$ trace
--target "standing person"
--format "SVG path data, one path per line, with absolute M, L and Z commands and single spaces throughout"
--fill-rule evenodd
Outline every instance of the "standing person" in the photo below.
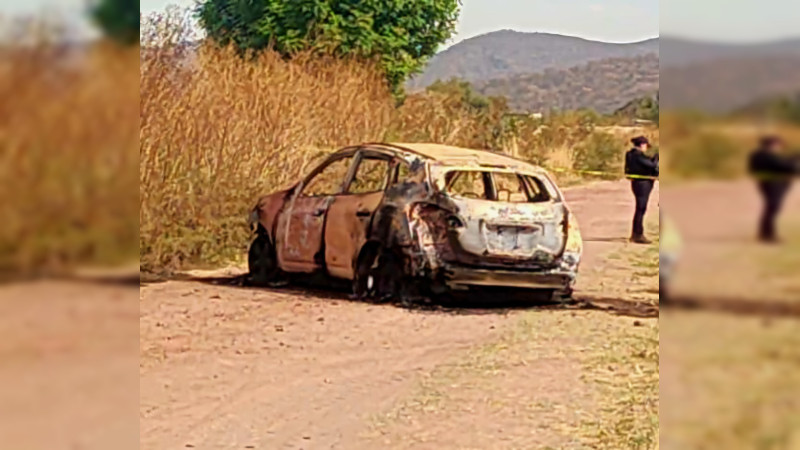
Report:
M 775 221 L 781 209 L 784 200 L 791 186 L 792 176 L 800 173 L 800 164 L 795 160 L 782 154 L 784 144 L 781 138 L 774 136 L 766 136 L 761 139 L 759 147 L 751 153 L 749 163 L 749 170 L 756 180 L 759 190 L 764 202 L 759 224 L 758 237 L 763 242 L 776 242 Z
M 656 180 L 659 174 L 659 168 L 658 155 L 650 157 L 645 154 L 650 145 L 649 140 L 644 136 L 639 136 L 632 139 L 633 148 L 626 153 L 625 164 L 625 173 L 631 181 L 631 186 L 635 199 L 635 209 L 632 227 L 631 242 L 645 244 L 652 242 L 644 236 L 644 218 L 647 208 L 648 201 Z

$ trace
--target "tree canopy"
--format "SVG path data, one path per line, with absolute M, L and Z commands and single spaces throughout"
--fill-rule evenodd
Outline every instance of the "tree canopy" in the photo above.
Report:
M 362 58 L 378 58 L 391 88 L 397 93 L 402 92 L 402 85 L 410 75 L 421 70 L 425 63 L 453 33 L 460 8 L 460 0 L 204 0 L 199 3 L 196 10 L 200 23 L 209 37 L 222 45 L 234 45 L 244 53 L 271 48 L 287 57 L 305 50 L 319 51 L 339 56 L 352 56 Z
M 140 21 L 139 0 L 97 0 L 91 8 L 90 13 L 93 20 L 101 29 L 106 36 L 119 43 L 125 45 L 133 45 L 139 43 L 140 29 Z

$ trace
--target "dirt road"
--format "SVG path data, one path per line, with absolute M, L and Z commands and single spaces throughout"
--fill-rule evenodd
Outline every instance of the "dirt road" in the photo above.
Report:
M 10 449 L 137 449 L 139 428 L 137 414 L 139 380 L 136 373 L 138 358 L 138 329 L 139 303 L 135 284 L 125 286 L 51 280 L 47 281 L 25 282 L 0 286 L 0 447 Z
M 650 442 L 662 422 L 662 448 L 696 448 L 728 438 L 731 448 L 750 448 L 766 440 L 796 443 L 800 406 L 786 399 L 799 399 L 797 321 L 675 311 L 662 314 L 660 369 L 658 321 L 588 309 L 563 310 L 495 308 L 425 311 L 349 302 L 342 293 L 298 289 L 257 290 L 196 281 L 170 281 L 137 287 L 49 281 L 0 286 L 0 351 L 3 355 L 0 376 L 0 442 L 14 448 L 45 449 L 71 448 L 214 449 L 241 448 L 291 449 L 366 448 L 629 448 L 629 442 Z M 690 244 L 680 269 L 684 289 L 691 289 L 701 273 L 724 289 L 724 281 L 751 276 L 752 261 L 772 261 L 758 269 L 770 276 L 748 292 L 751 301 L 769 289 L 778 297 L 790 293 L 797 273 L 790 273 L 800 238 L 800 191 L 794 190 L 781 223 L 787 245 L 767 248 L 752 244 L 752 213 L 759 208 L 748 183 L 684 185 L 661 195 Z M 578 296 L 653 300 L 657 271 L 650 260 L 653 248 L 631 247 L 623 242 L 628 230 L 630 208 L 628 188 L 622 181 L 574 189 L 567 194 L 579 216 L 587 243 Z M 657 192 L 650 212 L 656 211 Z
M 778 223 L 778 230 L 785 243 L 778 245 L 761 245 L 755 238 L 761 204 L 761 200 L 752 182 L 745 180 L 734 182 L 697 182 L 664 187 L 662 194 L 662 210 L 673 218 L 684 239 L 684 251 L 676 275 L 674 286 L 676 292 L 695 296 L 729 300 L 733 302 L 757 301 L 762 303 L 791 302 L 800 307 L 800 189 L 796 186 L 788 196 Z
M 704 312 L 663 309 L 660 319 L 660 396 L 661 448 L 665 450 L 713 448 L 740 449 L 765 448 L 800 449 L 800 314 L 800 190 L 796 186 L 788 198 L 778 226 L 785 241 L 782 245 L 761 245 L 754 240 L 761 201 L 750 181 L 735 182 L 705 182 L 662 187 L 662 210 L 673 217 L 684 238 L 684 251 L 676 273 L 675 286 L 676 293 L 696 299 Z
M 534 448 L 578 445 L 570 426 L 578 427 L 598 405 L 594 387 L 584 379 L 583 357 L 594 339 L 615 327 L 630 327 L 633 320 L 597 311 L 516 310 L 505 308 L 423 311 L 350 302 L 344 293 L 291 288 L 276 290 L 251 289 L 194 281 L 171 281 L 141 287 L 140 437 L 142 449 L 196 448 L 201 449 L 244 448 L 284 449 L 373 448 L 387 444 L 395 448 Z M 629 188 L 623 181 L 573 189 L 567 193 L 587 240 L 578 295 L 610 295 L 653 300 L 656 285 L 630 287 L 630 270 L 607 257 L 626 246 L 631 208 Z M 508 340 L 525 319 L 524 333 L 535 332 L 526 347 L 530 360 L 492 375 L 480 355 Z M 436 385 L 446 379 L 462 387 Z M 653 217 L 657 209 L 657 191 L 651 207 Z M 492 359 L 503 351 L 495 348 Z

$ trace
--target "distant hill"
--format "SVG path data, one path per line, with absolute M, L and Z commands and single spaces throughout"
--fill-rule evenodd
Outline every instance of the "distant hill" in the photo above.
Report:
M 779 41 L 755 44 L 737 44 L 706 42 L 668 36 L 661 36 L 660 41 L 660 59 L 662 67 L 673 67 L 709 63 L 722 60 L 758 58 L 773 56 L 800 56 L 800 39 Z
M 711 43 L 666 37 L 661 38 L 661 102 L 664 109 L 685 108 L 717 113 L 731 112 L 764 99 L 793 94 L 800 91 L 800 40 L 791 40 L 749 45 Z
M 726 113 L 743 107 L 761 99 L 791 94 L 800 90 L 800 57 L 767 56 L 725 60 L 706 63 L 698 63 L 681 67 L 661 68 L 661 103 L 664 108 L 694 109 L 714 113 Z
M 587 108 L 603 113 L 613 113 L 626 105 L 634 99 L 655 96 L 659 89 L 659 57 L 654 53 L 626 58 L 612 58 L 591 62 L 566 69 L 547 69 L 540 73 L 519 74 L 474 83 L 475 89 L 482 94 L 488 96 L 502 96 L 507 98 L 511 108 L 516 111 L 538 112 L 554 110 L 571 110 Z
M 502 30 L 467 39 L 449 48 L 433 57 L 423 72 L 408 82 L 408 89 L 414 90 L 426 87 L 438 80 L 446 80 L 456 77 L 472 82 L 476 82 L 516 75 L 542 72 L 548 69 L 566 69 L 593 61 L 615 58 L 629 58 L 659 52 L 659 38 L 639 42 L 622 44 L 593 41 L 581 38 L 554 34 L 520 32 L 508 30 Z

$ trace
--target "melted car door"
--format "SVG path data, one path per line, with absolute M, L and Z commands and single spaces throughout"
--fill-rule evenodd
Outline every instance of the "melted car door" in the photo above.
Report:
M 291 199 L 288 208 L 280 217 L 278 225 L 279 229 L 277 242 L 279 263 L 282 269 L 289 272 L 313 272 L 323 266 L 323 240 L 327 213 L 336 196 L 341 193 L 348 175 L 353 158 L 353 153 L 345 153 L 328 160 L 315 170 L 298 187 Z
M 392 161 L 390 157 L 379 152 L 363 150 L 358 155 L 357 167 L 351 181 L 343 194 L 335 197 L 329 208 L 325 230 L 325 260 L 328 272 L 334 276 L 351 280 L 354 275 L 354 264 L 362 247 L 366 241 L 372 217 L 382 201 L 392 165 Z

